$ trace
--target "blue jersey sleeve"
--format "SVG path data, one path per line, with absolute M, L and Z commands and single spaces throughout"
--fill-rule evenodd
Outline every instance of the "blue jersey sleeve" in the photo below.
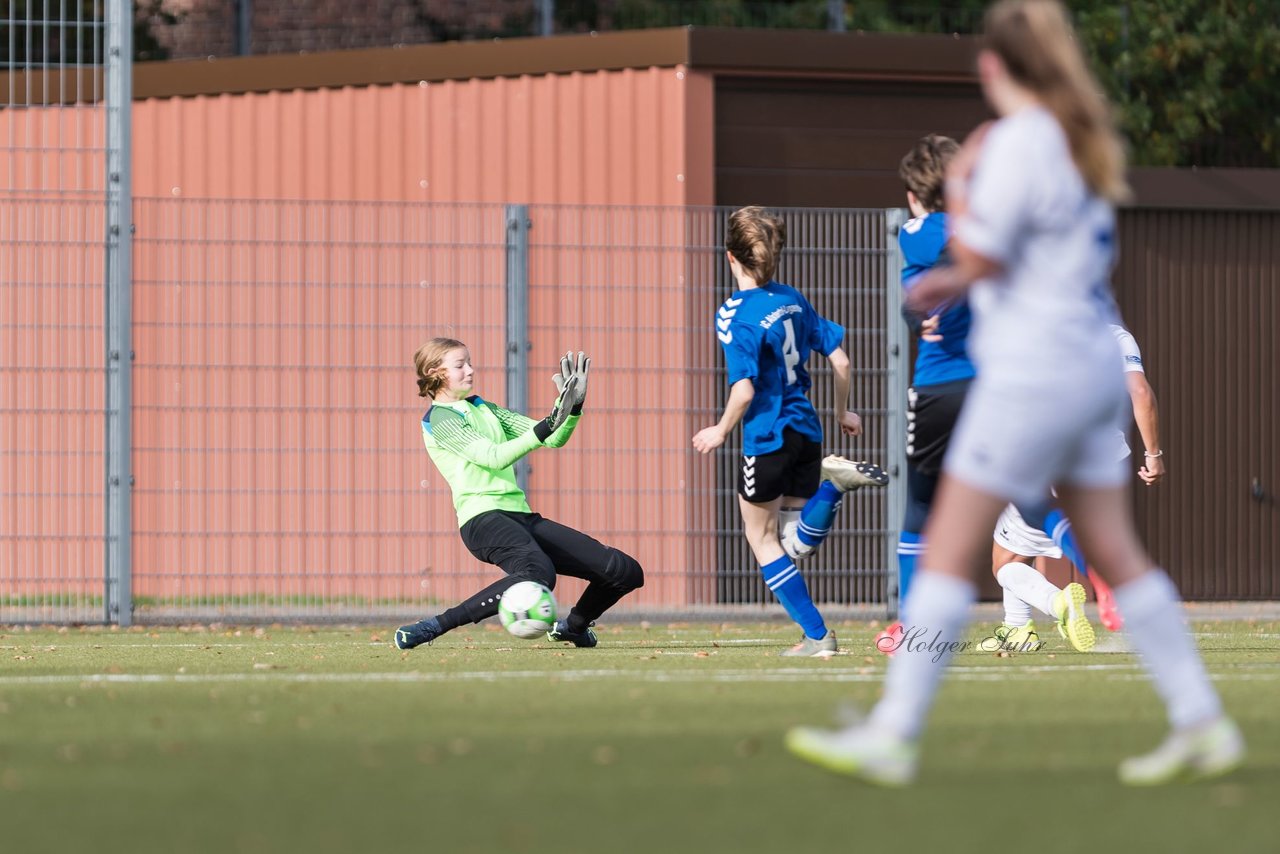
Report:
M 759 376 L 759 343 L 755 339 L 753 327 L 745 324 L 733 324 L 729 330 L 718 335 L 725 353 L 728 382 L 731 386 L 744 378 L 754 380 Z
M 825 356 L 829 355 L 841 345 L 846 331 L 843 326 L 820 316 L 804 296 L 797 291 L 796 294 L 803 306 L 808 316 L 809 337 L 805 343 L 808 351 L 816 351 Z
M 841 346 L 846 331 L 843 326 L 820 316 L 815 315 L 816 321 L 813 326 L 809 348 L 818 352 L 825 356 L 829 355 Z
M 899 245 L 903 258 L 902 281 L 904 286 L 935 265 L 943 252 L 947 241 L 945 213 L 933 213 L 926 216 L 908 221 L 901 229 L 898 236 Z

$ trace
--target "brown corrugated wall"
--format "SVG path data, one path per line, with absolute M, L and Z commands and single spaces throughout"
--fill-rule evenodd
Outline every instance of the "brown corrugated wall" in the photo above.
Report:
M 1146 371 L 1159 401 L 1162 441 L 1169 473 L 1165 481 L 1136 495 L 1137 519 L 1147 544 L 1174 577 L 1185 597 L 1211 599 L 1271 599 L 1280 596 L 1280 392 L 1277 388 L 1280 353 L 1277 337 L 1280 315 L 1280 212 L 1132 209 L 1120 216 L 1120 259 L 1114 281 L 1124 317 L 1143 350 Z

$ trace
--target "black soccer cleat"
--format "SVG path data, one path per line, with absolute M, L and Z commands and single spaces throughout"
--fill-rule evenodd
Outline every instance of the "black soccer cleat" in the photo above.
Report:
M 552 630 L 547 632 L 547 639 L 554 642 L 569 642 L 580 648 L 589 648 L 597 646 L 598 639 L 590 624 L 581 632 L 577 633 L 569 631 L 567 621 L 561 620 L 555 623 Z
M 402 650 L 408 650 L 424 644 L 429 644 L 437 637 L 444 633 L 435 617 L 431 617 L 413 624 L 399 627 L 395 632 L 394 641 L 395 647 Z

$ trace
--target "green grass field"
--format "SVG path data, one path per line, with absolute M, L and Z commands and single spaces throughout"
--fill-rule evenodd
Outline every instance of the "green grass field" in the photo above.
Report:
M 939 697 L 917 786 L 886 792 L 795 762 L 781 747 L 781 735 L 792 724 L 829 722 L 840 700 L 866 707 L 878 696 L 885 660 L 870 649 L 871 624 L 836 624 L 845 653 L 825 662 L 778 659 L 796 632 L 780 623 L 605 625 L 600 648 L 587 651 L 513 639 L 495 627 L 469 627 L 407 654 L 389 647 L 389 629 L 9 629 L 0 634 L 0 845 L 3 852 L 474 852 L 595 850 L 605 852 L 1150 852 L 1276 852 L 1280 785 L 1280 623 L 1197 623 L 1198 638 L 1223 695 L 1251 743 L 1248 767 L 1219 782 L 1154 790 L 1130 791 L 1115 783 L 1115 765 L 1125 754 L 1151 748 L 1164 734 L 1162 708 L 1131 654 L 1074 654 L 1055 638 L 1042 653 L 1004 658 L 976 652 L 961 654 Z

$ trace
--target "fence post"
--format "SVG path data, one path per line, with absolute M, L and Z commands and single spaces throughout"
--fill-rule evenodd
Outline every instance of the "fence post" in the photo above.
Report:
M 106 347 L 105 450 L 106 484 L 105 531 L 106 548 L 104 601 L 106 621 L 128 627 L 132 621 L 131 547 L 132 517 L 131 427 L 132 383 L 132 250 L 131 135 L 133 8 L 131 0 L 107 0 L 105 41 L 106 173 L 105 297 Z
M 844 3 L 844 0 L 827 0 L 827 6 L 828 30 L 842 32 L 846 31 Z
M 528 205 L 506 205 L 506 212 L 506 408 L 525 414 L 528 408 L 528 354 L 531 347 L 528 330 L 529 298 L 529 230 L 531 226 Z M 527 490 L 530 467 L 526 457 L 515 463 L 517 483 L 522 490 Z
M 900 227 L 909 219 L 906 209 L 896 208 L 885 210 L 886 253 L 885 292 L 885 322 L 888 359 L 886 418 L 888 465 L 891 479 L 887 488 L 886 523 L 886 602 L 889 617 L 896 618 L 900 615 L 897 544 L 906 504 L 905 437 L 906 430 L 905 411 L 911 367 L 909 362 L 911 349 L 906 326 L 901 316 L 902 300 L 900 277 L 903 260 L 897 237 Z
M 539 0 L 538 4 L 539 14 L 539 35 L 544 36 L 550 36 L 554 34 L 554 12 L 555 4 L 554 0 Z
M 253 5 L 252 0 L 234 0 L 234 55 L 239 56 L 250 56 L 251 50 Z

